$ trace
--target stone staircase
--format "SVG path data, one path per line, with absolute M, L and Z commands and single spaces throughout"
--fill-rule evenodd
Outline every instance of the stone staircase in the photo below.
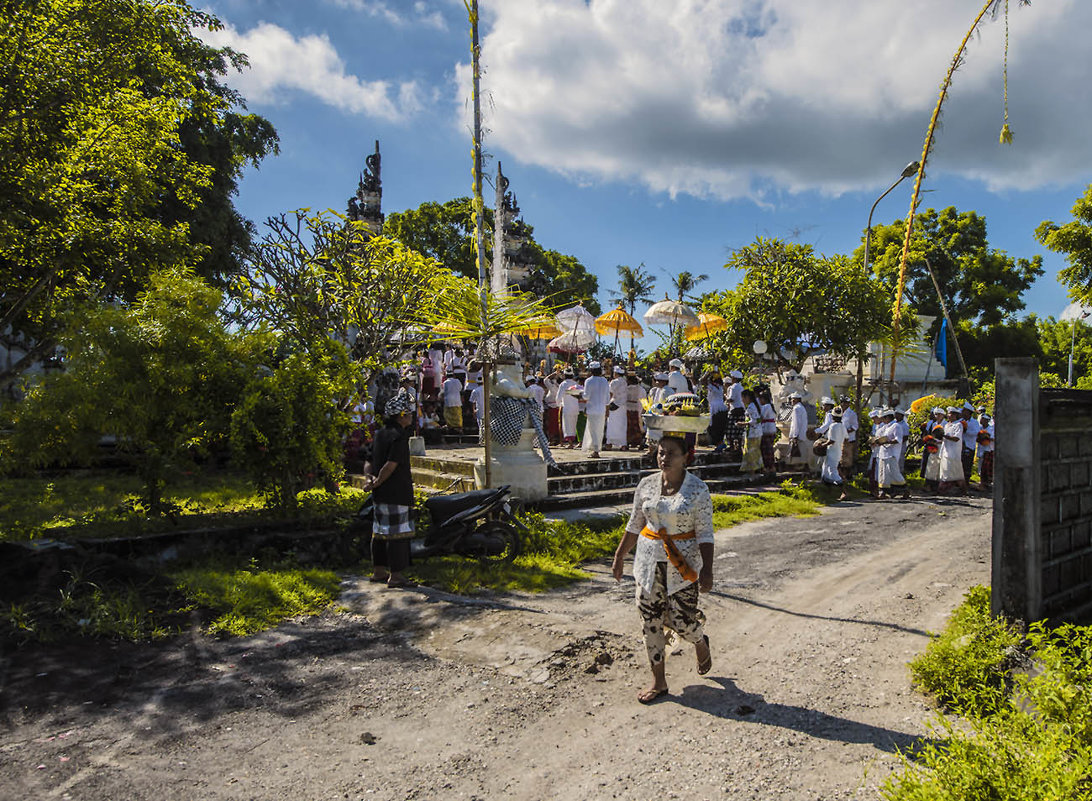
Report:
M 634 489 L 641 479 L 655 471 L 652 462 L 636 452 L 605 451 L 600 459 L 584 459 L 580 451 L 554 451 L 560 466 L 548 468 L 548 497 L 527 506 L 542 511 L 625 504 L 631 501 Z M 473 469 L 474 459 L 481 451 L 464 447 L 455 449 L 436 448 L 426 455 L 410 457 L 414 484 L 428 491 L 441 492 L 461 492 L 475 489 Z M 743 476 L 738 473 L 739 463 L 712 451 L 699 449 L 690 471 L 706 482 L 713 493 L 721 493 L 742 490 L 752 485 L 769 483 L 769 479 Z M 361 485 L 362 477 L 350 475 L 350 480 L 356 487 Z

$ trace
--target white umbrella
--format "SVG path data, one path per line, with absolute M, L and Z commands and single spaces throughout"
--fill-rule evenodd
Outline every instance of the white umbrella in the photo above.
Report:
M 586 331 L 591 332 L 594 340 L 595 332 L 595 317 L 578 303 L 576 306 L 560 311 L 555 315 L 559 325 L 563 330 L 572 331 Z
M 699 325 L 700 320 L 697 314 L 688 306 L 681 302 L 666 298 L 654 304 L 643 315 L 646 322 L 655 325 L 668 325 L 674 328 L 681 326 L 689 327 Z
M 597 337 L 594 330 L 580 329 L 573 329 L 550 341 L 547 346 L 548 350 L 556 352 L 571 353 L 584 352 L 596 341 Z

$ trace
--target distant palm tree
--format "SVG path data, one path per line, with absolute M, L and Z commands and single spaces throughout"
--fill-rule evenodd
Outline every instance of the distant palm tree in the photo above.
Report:
M 677 293 L 677 299 L 681 302 L 688 300 L 694 302 L 698 302 L 698 298 L 691 294 L 698 284 L 709 279 L 709 275 L 701 274 L 696 276 L 687 271 L 682 271 L 676 276 L 672 277 L 669 275 L 671 282 Z
M 612 292 L 608 295 L 612 301 L 616 302 L 632 316 L 635 316 L 637 303 L 651 303 L 654 299 L 652 292 L 655 287 L 655 280 L 652 274 L 646 270 L 643 262 L 636 268 L 632 268 L 626 265 L 616 265 L 619 276 L 619 287 L 617 292 Z M 634 337 L 631 331 L 630 342 L 631 357 L 634 350 Z
M 619 275 L 619 289 L 608 294 L 611 300 L 618 303 L 631 315 L 635 315 L 636 306 L 640 303 L 651 303 L 654 298 L 652 293 L 655 287 L 655 280 L 652 274 L 645 269 L 645 264 L 641 263 L 637 268 L 632 268 L 626 265 L 617 265 L 617 271 Z

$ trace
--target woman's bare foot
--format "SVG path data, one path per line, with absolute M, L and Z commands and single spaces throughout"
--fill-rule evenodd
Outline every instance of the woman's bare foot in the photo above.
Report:
M 654 685 L 637 696 L 637 700 L 643 704 L 651 704 L 668 694 L 668 687 Z

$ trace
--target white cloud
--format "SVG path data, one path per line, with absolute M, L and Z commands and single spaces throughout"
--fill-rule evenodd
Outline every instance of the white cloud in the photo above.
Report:
M 1075 319 L 1083 319 L 1087 316 L 1092 315 L 1092 308 L 1077 302 L 1068 304 L 1058 317 L 1058 321 L 1071 321 Z
M 421 108 L 419 87 L 413 82 L 366 81 L 347 72 L 344 63 L 327 37 L 311 35 L 298 38 L 275 24 L 261 23 L 249 31 L 241 32 L 229 25 L 218 31 L 201 30 L 194 32 L 209 44 L 219 47 L 229 46 L 248 55 L 250 68 L 228 76 L 226 81 L 249 101 L 260 103 L 284 102 L 295 93 L 311 94 L 328 104 L 354 114 L 362 113 L 398 121 Z
M 574 177 L 641 182 L 653 191 L 725 198 L 770 198 L 781 192 L 818 191 L 831 194 L 888 184 L 908 161 L 918 158 L 941 80 L 976 8 L 949 0 L 894 2 L 763 0 L 507 0 L 487 8 L 483 87 L 492 101 L 490 146 Z M 984 181 L 992 189 L 1023 188 L 1072 180 L 1092 166 L 1092 104 L 1089 93 L 1092 52 L 1083 41 L 1092 24 L 1092 2 L 1058 0 L 1025 7 L 1012 2 L 1009 95 L 1014 145 L 1001 147 L 1003 21 L 986 19 L 970 43 L 946 105 L 929 168 Z M 466 64 L 458 68 L 458 105 L 462 111 L 470 80 Z
M 408 14 L 399 13 L 383 0 L 327 0 L 337 6 L 361 12 L 371 17 L 382 19 L 395 26 L 419 25 L 446 31 L 446 22 L 442 13 L 423 0 L 414 1 Z M 410 5 L 406 0 L 402 0 L 401 5 Z

